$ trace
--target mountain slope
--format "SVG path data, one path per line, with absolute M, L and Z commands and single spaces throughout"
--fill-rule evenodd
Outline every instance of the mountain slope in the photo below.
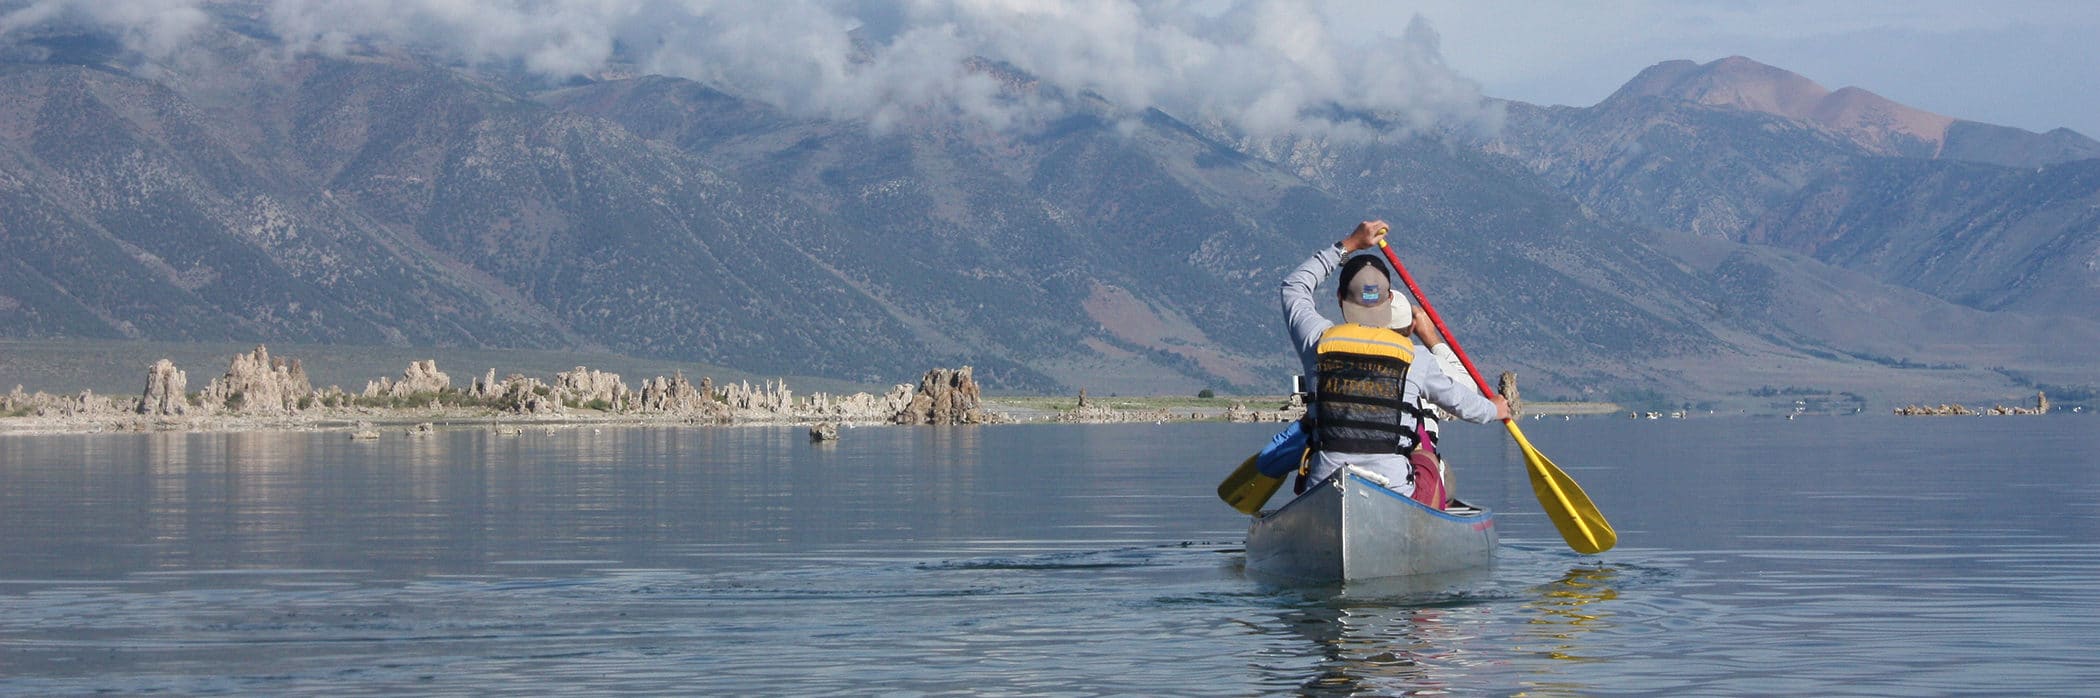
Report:
M 6 66 L 0 78 L 8 95 L 0 117 L 8 126 L 0 137 L 9 214 L 7 253 L 27 270 L 4 293 L 66 297 L 81 308 L 69 323 L 37 329 L 105 336 L 214 339 L 263 334 L 306 340 L 385 342 L 527 342 L 546 327 L 528 313 L 508 313 L 502 301 L 437 272 L 434 261 L 388 247 L 369 222 L 274 167 L 271 160 L 247 157 L 204 112 L 164 86 L 115 72 L 76 66 Z M 431 307 L 461 309 L 432 316 Z
M 2083 290 L 2055 283 L 2082 265 L 2083 238 L 2048 235 L 2078 225 L 2088 166 L 2071 162 L 2029 175 L 1988 164 L 1880 156 L 1836 126 L 1637 89 L 1588 111 L 1508 105 L 1511 128 L 1483 146 L 1430 135 L 1376 139 L 1252 136 L 1155 110 L 1129 110 L 1092 95 L 1056 96 L 1069 112 L 996 131 L 921 112 L 870 122 L 798 116 L 720 85 L 653 76 L 546 84 L 493 68 L 456 65 L 398 47 L 362 46 L 339 55 L 280 55 L 266 34 L 215 32 L 210 69 L 141 71 L 93 57 L 0 65 L 0 333 L 18 337 L 99 337 L 594 349 L 868 383 L 908 380 L 932 365 L 972 364 L 991 387 L 1042 392 L 1277 391 L 1297 369 L 1280 327 L 1275 286 L 1286 271 L 1366 217 L 1392 220 L 1395 248 L 1484 368 L 1520 370 L 1531 396 L 1751 401 L 1761 386 L 1802 385 L 1882 396 L 1915 389 L 1981 391 L 2010 385 L 1994 368 L 2051 379 L 2095 365 L 2052 348 L 2100 341 L 2092 323 L 1967 310 L 1878 280 L 1884 277 L 1986 307 L 2042 311 L 2079 304 Z M 2009 259 L 2013 252 L 1933 243 L 1996 211 L 2032 232 L 1974 231 L 1999 246 L 2059 252 L 2047 262 L 1975 267 L 2034 283 L 1930 283 L 1978 254 Z M 1800 108 L 1840 126 L 1882 107 L 1839 91 Z M 1004 66 L 974 62 L 1017 100 L 1054 89 Z M 1798 107 L 1792 93 L 1741 93 L 1772 109 Z M 1359 114 L 1368 132 L 1395 133 L 1380 114 Z M 1946 333 L 1947 318 L 1990 337 Z M 1819 233 L 1835 219 L 1858 237 Z
M 765 187 L 829 222 L 823 231 L 791 231 L 785 239 L 879 303 L 893 320 L 925 329 L 929 341 L 944 351 L 1011 356 L 1067 381 L 1092 370 L 1179 372 L 1185 380 L 1253 386 L 1273 381 L 1274 319 L 1258 311 L 1262 290 L 1241 280 L 1280 277 L 1286 263 L 1281 256 L 1253 251 L 1276 246 L 1275 210 L 1304 184 L 1225 150 L 1160 113 L 1126 133 L 1099 115 L 1079 114 L 1031 133 L 1005 134 L 924 125 L 903 133 L 876 135 L 860 124 L 799 121 L 687 81 L 645 77 L 566 90 L 546 98 L 565 109 L 618 120 L 638 133 L 655 134 L 708 162 L 726 163 L 741 180 Z
M 1806 186 L 1790 207 L 1769 213 L 1745 231 L 1746 240 L 1790 249 L 1975 308 L 2087 317 L 2100 300 L 2100 160 L 2087 160 L 2030 170 L 1875 158 L 1850 164 Z
M 2100 188 L 2087 174 L 2100 145 L 2063 129 L 2045 135 L 1954 120 L 1897 105 L 1858 89 L 1828 91 L 1803 77 L 1737 57 L 1702 65 L 1676 60 L 1652 67 L 1596 107 L 1580 109 L 1510 105 L 1510 128 L 1481 147 L 1513 157 L 1600 213 L 1657 229 L 1780 247 L 1901 286 L 1984 310 L 2014 309 L 2053 315 L 2082 316 L 2100 305 L 2100 283 L 2090 262 L 2100 240 L 2089 209 Z

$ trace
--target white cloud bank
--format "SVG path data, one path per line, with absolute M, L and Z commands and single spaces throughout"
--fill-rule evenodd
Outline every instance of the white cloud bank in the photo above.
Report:
M 512 62 L 551 77 L 595 74 L 618 60 L 632 61 L 644 71 L 703 80 L 807 115 L 869 119 L 878 126 L 910 118 L 955 118 L 996 129 L 1053 117 L 1067 106 L 1042 96 L 1018 100 L 1002 92 L 994 76 L 967 67 L 972 56 L 1004 62 L 1054 85 L 1066 98 L 1090 91 L 1131 112 L 1153 107 L 1184 118 L 1221 120 L 1253 135 L 1365 133 L 1363 122 L 1336 114 L 1372 111 L 1403 132 L 1442 122 L 1492 123 L 1496 111 L 1483 102 L 1478 86 L 1443 65 L 1434 32 L 1418 20 L 1402 36 L 1344 40 L 1310 0 L 278 0 L 267 5 L 263 20 L 294 51 L 338 52 L 367 41 L 410 44 L 469 62 Z M 204 0 L 38 0 L 0 8 L 0 40 L 39 23 L 65 21 L 92 25 L 120 36 L 127 47 L 150 57 L 168 56 L 208 20 Z

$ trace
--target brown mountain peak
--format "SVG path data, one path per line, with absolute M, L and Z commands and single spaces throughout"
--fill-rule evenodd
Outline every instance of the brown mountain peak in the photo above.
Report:
M 1774 115 L 1831 131 L 1873 152 L 1889 154 L 1928 154 L 1943 145 L 1951 118 L 1905 106 L 1858 87 L 1845 87 L 1833 92 L 1804 76 L 1741 56 L 1732 56 L 1700 65 L 1680 59 L 1650 66 L 1613 96 L 1653 96 L 1706 105 Z M 1926 153 L 1916 152 L 1922 143 Z
M 1687 80 L 1680 83 L 1680 93 L 1686 100 L 1718 106 L 1725 106 L 1803 119 L 1818 102 L 1830 93 L 1826 88 L 1803 76 L 1740 56 L 1730 56 L 1704 65 Z

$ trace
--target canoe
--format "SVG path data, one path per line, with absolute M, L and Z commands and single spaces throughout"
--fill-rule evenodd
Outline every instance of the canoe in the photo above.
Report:
M 1491 565 L 1498 537 L 1491 511 L 1456 502 L 1446 511 L 1435 510 L 1385 486 L 1386 480 L 1378 474 L 1351 466 L 1273 511 L 1257 514 L 1250 527 L 1246 547 L 1246 568 L 1251 574 L 1278 579 L 1322 583 L 1441 573 Z

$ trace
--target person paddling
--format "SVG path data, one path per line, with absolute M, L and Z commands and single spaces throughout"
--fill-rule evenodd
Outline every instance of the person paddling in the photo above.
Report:
M 1314 389 L 1307 416 L 1311 450 L 1293 488 L 1299 493 L 1339 472 L 1344 465 L 1354 465 L 1387 478 L 1395 490 L 1414 497 L 1417 493 L 1415 469 L 1409 458 L 1418 445 L 1424 399 L 1465 421 L 1481 423 L 1509 417 L 1507 401 L 1464 389 L 1440 369 L 1409 370 L 1415 359 L 1414 342 L 1391 329 L 1394 290 L 1385 264 L 1375 255 L 1349 255 L 1375 247 L 1389 229 L 1383 221 L 1365 221 L 1338 243 L 1322 248 L 1284 278 L 1280 290 L 1289 336 Z M 1339 268 L 1342 274 L 1337 298 L 1344 321 L 1336 324 L 1318 313 L 1313 291 Z M 1423 488 L 1417 500 L 1437 508 L 1444 507 L 1442 487 Z

